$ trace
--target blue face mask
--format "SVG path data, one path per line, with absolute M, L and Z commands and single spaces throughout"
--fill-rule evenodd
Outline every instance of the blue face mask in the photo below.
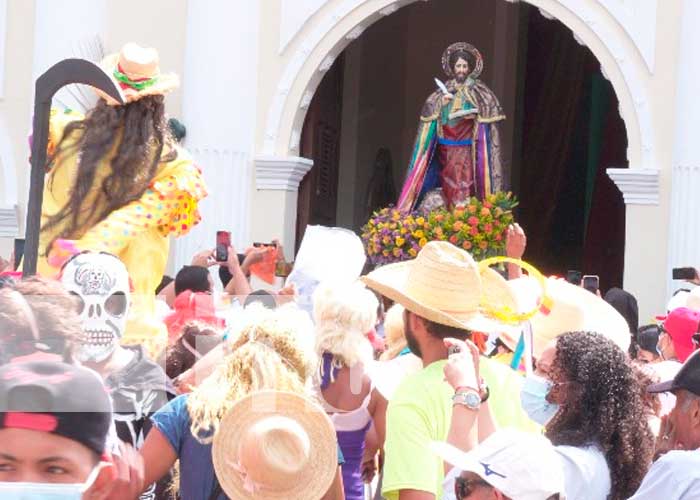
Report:
M 531 420 L 543 426 L 549 422 L 559 410 L 559 405 L 549 402 L 546 398 L 553 385 L 551 381 L 533 374 L 527 376 L 521 390 L 521 404 L 523 409 Z
M 96 467 L 91 473 L 85 483 L 71 483 L 67 484 L 51 483 L 11 482 L 0 482 L 0 497 L 4 500 L 81 500 L 84 492 L 88 490 L 97 477 L 100 467 Z
M 4 500 L 81 500 L 85 488 L 85 484 L 56 484 L 19 482 L 0 483 L 0 497 Z

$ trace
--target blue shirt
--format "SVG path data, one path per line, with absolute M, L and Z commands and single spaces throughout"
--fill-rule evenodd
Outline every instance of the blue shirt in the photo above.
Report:
M 205 445 L 199 442 L 191 433 L 191 420 L 187 408 L 187 395 L 181 395 L 171 401 L 150 417 L 153 425 L 165 436 L 180 460 L 180 494 L 181 500 L 209 500 L 215 485 L 215 473 L 212 458 L 212 444 Z M 342 465 L 344 461 L 342 454 L 338 446 L 338 464 Z M 217 496 L 217 500 L 228 500 L 223 492 Z
M 171 401 L 151 417 L 152 423 L 166 438 L 179 458 L 180 462 L 180 495 L 182 500 L 209 500 L 215 484 L 215 475 L 212 458 L 211 444 L 205 445 L 199 442 L 190 432 L 191 420 L 187 408 L 187 395 L 181 395 Z M 225 494 L 221 493 L 217 498 L 221 500 L 227 500 Z

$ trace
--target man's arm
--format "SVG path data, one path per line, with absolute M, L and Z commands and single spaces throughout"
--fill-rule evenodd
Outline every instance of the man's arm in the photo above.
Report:
M 414 490 L 401 490 L 399 494 L 399 500 L 435 500 L 435 495 L 424 491 Z

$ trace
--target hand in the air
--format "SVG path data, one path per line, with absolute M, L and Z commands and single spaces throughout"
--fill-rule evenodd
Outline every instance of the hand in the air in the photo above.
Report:
M 506 231 L 506 256 L 511 258 L 522 259 L 527 245 L 527 239 L 524 231 L 519 224 L 515 223 L 510 225 Z
M 450 355 L 444 368 L 445 380 L 455 389 L 462 387 L 469 387 L 479 391 L 480 386 L 479 381 L 479 359 L 480 354 L 478 348 L 470 341 L 463 341 L 452 338 L 445 338 L 444 343 L 447 348 L 454 346 L 459 348 L 459 352 Z
M 194 255 L 191 264 L 193 266 L 205 267 L 210 267 L 217 264 L 214 254 L 214 250 L 203 250 Z
M 446 105 L 451 102 L 454 98 L 454 96 L 450 94 L 444 94 L 442 98 L 442 102 L 443 106 Z

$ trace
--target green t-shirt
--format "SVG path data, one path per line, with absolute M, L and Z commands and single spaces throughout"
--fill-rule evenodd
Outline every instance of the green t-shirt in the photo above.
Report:
M 444 475 L 443 461 L 429 450 L 431 441 L 446 441 L 451 421 L 453 388 L 444 380 L 443 370 L 446 360 L 433 362 L 418 373 L 407 376 L 398 388 L 388 406 L 386 430 L 384 475 L 382 493 L 387 500 L 398 500 L 399 490 L 417 490 L 433 493 L 438 500 L 442 497 L 442 483 Z M 490 389 L 489 406 L 499 427 L 509 427 L 524 431 L 539 432 L 539 426 L 529 419 L 520 406 L 520 388 L 523 378 L 507 367 L 483 357 L 480 363 L 480 372 Z

